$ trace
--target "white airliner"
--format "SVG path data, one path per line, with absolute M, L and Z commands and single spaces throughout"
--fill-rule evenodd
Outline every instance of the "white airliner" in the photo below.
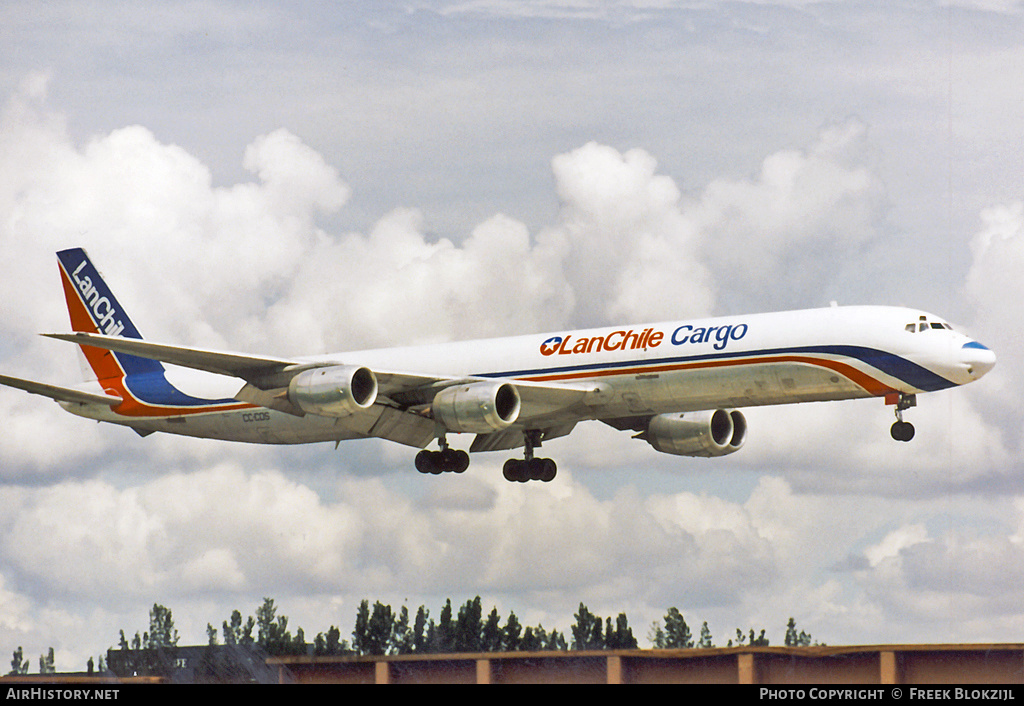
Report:
M 974 382 L 995 366 L 995 353 L 929 313 L 896 307 L 841 307 L 626 326 L 424 346 L 340 353 L 330 356 L 282 358 L 213 351 L 145 342 L 82 248 L 57 253 L 73 333 L 45 335 L 80 345 L 96 379 L 71 388 L 0 376 L 2 384 L 52 398 L 75 415 L 131 427 L 142 436 L 155 432 L 256 443 L 291 444 L 378 437 L 420 449 L 414 464 L 422 473 L 465 472 L 470 454 L 447 446 L 449 433 L 472 433 L 471 453 L 525 447 L 524 458 L 506 461 L 503 475 L 511 481 L 552 480 L 557 468 L 552 460 L 533 456 L 542 442 L 569 434 L 581 420 L 599 420 L 621 430 L 631 430 L 660 452 L 685 456 L 718 457 L 741 449 L 748 427 L 738 407 L 877 397 L 896 407 L 892 438 L 909 442 L 915 430 L 902 413 L 916 404 L 916 395 Z M 164 363 L 237 378 L 241 388 L 232 398 L 202 399 L 171 385 Z M 436 439 L 440 450 L 425 450 Z

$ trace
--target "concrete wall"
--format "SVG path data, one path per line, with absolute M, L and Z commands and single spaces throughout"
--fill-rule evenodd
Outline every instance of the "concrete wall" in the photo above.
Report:
M 796 684 L 1024 684 L 1024 644 L 993 644 L 989 645 L 909 645 L 788 648 L 782 647 L 752 647 L 670 650 L 637 650 L 582 652 L 499 653 L 444 655 L 363 657 L 301 657 L 271 658 L 267 663 L 278 668 L 281 682 L 385 684 L 422 683 L 551 683 L 566 684 L 723 683 L 777 685 Z

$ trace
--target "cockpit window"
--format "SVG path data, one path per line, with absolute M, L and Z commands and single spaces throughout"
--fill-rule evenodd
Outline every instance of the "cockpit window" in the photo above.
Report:
M 928 322 L 925 316 L 921 316 L 919 321 L 915 323 L 908 323 L 905 327 L 905 331 L 913 333 L 916 332 L 922 332 L 928 330 L 953 330 L 951 326 L 947 323 L 941 322 Z

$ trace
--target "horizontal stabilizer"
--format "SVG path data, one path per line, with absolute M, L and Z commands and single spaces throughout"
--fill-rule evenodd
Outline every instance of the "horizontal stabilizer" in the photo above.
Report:
M 235 353 L 230 353 L 155 343 L 143 340 L 80 332 L 65 334 L 42 334 L 48 337 L 135 356 L 189 368 L 246 379 L 257 378 L 283 371 L 289 367 L 299 365 L 297 361 Z
M 19 389 L 34 394 L 38 394 L 59 401 L 83 404 L 105 404 L 113 407 L 123 402 L 121 397 L 114 395 L 95 393 L 16 378 L 0 374 L 0 384 Z

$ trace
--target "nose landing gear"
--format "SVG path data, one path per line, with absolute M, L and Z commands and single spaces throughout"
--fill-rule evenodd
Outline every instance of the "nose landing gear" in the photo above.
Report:
M 910 423 L 903 420 L 903 411 L 912 407 L 916 406 L 916 395 L 900 394 L 896 404 L 895 414 L 897 419 L 893 424 L 890 431 L 893 439 L 898 441 L 909 442 L 914 438 L 915 432 L 914 426 Z

